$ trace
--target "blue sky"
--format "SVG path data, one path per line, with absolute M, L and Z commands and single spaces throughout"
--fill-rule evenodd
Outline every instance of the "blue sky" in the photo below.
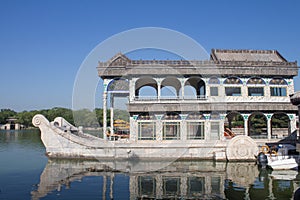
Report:
M 79 67 L 91 50 L 101 42 L 115 34 L 134 28 L 147 27 L 162 27 L 175 30 L 183 33 L 198 41 L 208 52 L 212 48 L 235 49 L 277 49 L 287 60 L 299 62 L 300 54 L 300 1 L 259 0 L 255 1 L 173 1 L 109 1 L 47 0 L 37 1 L 29 0 L 25 1 L 19 0 L 0 0 L 0 59 L 1 75 L 0 82 L 1 86 L 0 108 L 10 108 L 17 111 L 50 108 L 58 106 L 71 108 L 73 87 L 74 81 Z M 300 91 L 300 80 L 298 76 L 295 80 L 295 89 Z

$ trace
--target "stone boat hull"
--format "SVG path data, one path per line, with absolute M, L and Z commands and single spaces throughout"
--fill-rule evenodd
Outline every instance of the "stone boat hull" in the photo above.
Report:
M 189 159 L 203 159 L 228 160 L 235 161 L 256 160 L 255 156 L 257 155 L 258 151 L 257 145 L 249 136 L 237 136 L 229 140 L 225 139 L 221 140 L 184 140 L 142 141 L 133 141 L 129 139 L 124 139 L 113 141 L 107 140 L 83 133 L 81 130 L 67 122 L 64 118 L 58 117 L 52 122 L 50 122 L 42 115 L 39 114 L 34 116 L 32 121 L 33 125 L 39 128 L 41 132 L 41 139 L 46 149 L 47 156 L 52 157 L 67 158 L 112 159 L 151 159 L 166 160 Z

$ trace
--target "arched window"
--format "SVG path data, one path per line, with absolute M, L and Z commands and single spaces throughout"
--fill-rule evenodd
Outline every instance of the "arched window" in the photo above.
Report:
M 197 98 L 197 99 L 201 98 L 205 98 L 206 94 L 205 87 L 205 82 L 199 77 L 190 77 L 185 83 L 184 98 L 187 99 L 192 99 Z M 195 95 L 191 96 L 191 93 L 193 94 Z
M 242 82 L 239 78 L 233 77 L 229 77 L 231 78 L 227 78 L 223 83 L 228 86 L 225 86 L 225 92 L 226 96 L 241 96 L 241 89 L 240 84 L 241 86 Z
M 287 83 L 284 79 L 280 78 L 276 78 L 272 79 L 269 83 L 270 87 L 270 90 L 271 96 L 287 96 Z
M 181 84 L 179 80 L 177 78 L 173 77 L 166 77 L 161 83 L 161 98 L 164 99 L 177 99 L 179 96 L 179 92 L 181 88 Z
M 230 77 L 226 79 L 225 79 L 223 83 L 226 84 L 242 84 L 242 81 L 238 78 L 234 77 Z
M 135 84 L 135 93 L 136 99 L 157 99 L 157 81 L 150 77 L 143 77 L 139 79 L 138 79 Z
M 273 78 L 269 83 L 269 85 L 287 85 L 287 83 L 284 79 L 280 78 Z
M 218 86 L 215 85 L 221 84 L 220 83 L 220 82 L 218 78 L 214 77 L 213 77 L 211 78 L 210 78 L 208 82 L 210 85 L 214 85 L 214 86 L 210 86 L 210 96 L 219 96 L 219 93 Z
M 289 130 L 290 124 L 290 119 L 286 113 L 274 113 L 271 119 L 271 125 L 272 129 L 271 134 L 272 138 L 282 138 L 287 137 L 290 133 L 290 128 Z
M 218 78 L 216 77 L 211 77 L 208 82 L 210 84 L 220 84 L 220 82 Z
M 259 139 L 263 139 L 267 138 L 267 119 L 265 115 L 262 113 L 258 112 L 250 115 L 248 119 L 248 135 L 253 138 Z
M 254 78 L 250 78 L 247 82 L 248 90 L 248 96 L 264 96 L 264 87 L 262 86 L 256 86 L 259 85 L 265 85 L 265 81 L 263 79 L 256 77 L 252 77 Z
M 244 135 L 244 119 L 242 115 L 240 113 L 236 112 L 231 112 L 226 115 L 224 123 L 224 136 L 227 137 L 231 138 L 232 137 L 235 135 Z
M 257 84 L 265 85 L 265 82 L 262 78 L 254 77 L 252 78 L 251 78 L 247 81 L 247 85 L 259 85 Z

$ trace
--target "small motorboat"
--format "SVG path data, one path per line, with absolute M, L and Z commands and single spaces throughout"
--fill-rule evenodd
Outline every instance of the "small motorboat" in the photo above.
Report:
M 262 146 L 261 151 L 258 155 L 257 160 L 259 165 L 263 167 L 267 166 L 274 170 L 281 170 L 294 169 L 298 169 L 298 159 L 297 157 L 292 155 L 288 155 L 287 147 L 286 149 L 283 145 L 279 145 L 278 151 L 274 150 L 269 150 L 271 149 L 267 146 Z

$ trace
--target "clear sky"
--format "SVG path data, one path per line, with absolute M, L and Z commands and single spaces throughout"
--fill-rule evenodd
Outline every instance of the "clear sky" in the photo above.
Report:
M 234 49 L 276 49 L 289 61 L 299 61 L 300 57 L 300 1 L 295 0 L 285 1 L 278 0 L 228 1 L 221 0 L 209 1 L 192 0 L 188 1 L 139 1 L 112 1 L 46 0 L 0 0 L 0 83 L 1 87 L 0 102 L 0 108 L 9 108 L 18 111 L 49 108 L 58 106 L 72 108 L 72 99 L 73 85 L 78 69 L 85 58 L 96 45 L 113 35 L 129 29 L 144 27 L 162 27 L 172 29 L 183 33 L 198 41 L 209 53 L 211 48 Z M 295 89 L 300 91 L 300 80 L 298 76 L 295 80 Z

